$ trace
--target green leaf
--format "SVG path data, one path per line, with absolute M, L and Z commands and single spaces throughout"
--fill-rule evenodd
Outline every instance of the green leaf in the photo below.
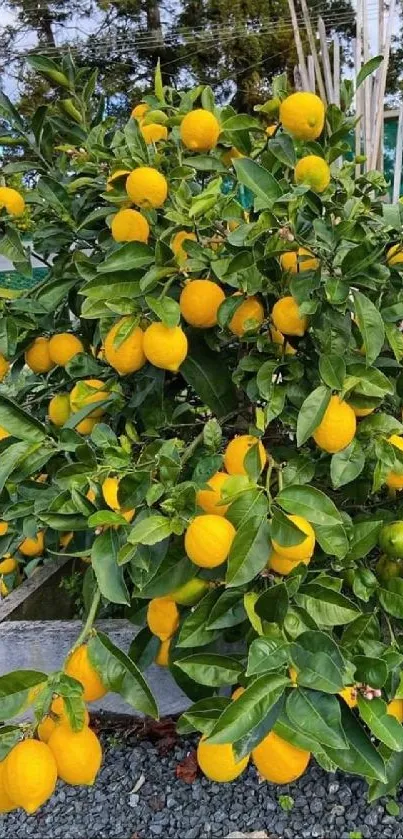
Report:
M 341 356 L 334 354 L 328 355 L 321 355 L 319 359 L 319 372 L 322 379 L 327 386 L 332 389 L 341 390 L 346 376 L 346 365 L 344 360 Z
M 149 265 L 154 262 L 154 252 L 146 245 L 139 242 L 129 242 L 115 249 L 104 261 L 98 265 L 97 269 L 99 273 L 110 273 L 118 271 L 133 271 Z
M 380 698 L 375 698 L 371 701 L 360 694 L 358 696 L 358 707 L 361 717 L 375 737 L 382 742 L 389 748 L 395 751 L 403 752 L 403 727 L 394 716 L 387 713 L 387 704 Z
M 392 752 L 384 746 L 380 746 L 380 751 L 385 760 L 385 765 L 386 781 L 373 781 L 369 783 L 368 801 L 371 803 L 384 796 L 390 794 L 394 794 L 403 777 L 403 752 Z
M 42 74 L 48 79 L 63 87 L 68 88 L 70 87 L 70 83 L 67 77 L 56 63 L 50 59 L 44 56 L 36 55 L 27 55 L 26 59 L 29 66 L 37 72 Z
M 167 327 L 174 327 L 178 325 L 180 321 L 180 308 L 178 303 L 170 297 L 165 297 L 161 299 L 148 296 L 145 299 L 148 306 Z
M 331 398 L 331 392 L 326 386 L 320 386 L 309 394 L 304 401 L 298 413 L 297 428 L 297 445 L 300 446 L 304 444 L 316 429 L 322 420 Z
M 147 517 L 136 523 L 128 535 L 127 539 L 132 544 L 141 544 L 150 546 L 162 541 L 171 535 L 172 531 L 172 526 L 170 520 L 160 514 L 155 514 Z
M 177 646 L 181 648 L 193 648 L 199 646 L 203 646 L 215 640 L 218 636 L 219 632 L 207 629 L 207 622 L 211 612 L 219 596 L 219 591 L 213 590 L 206 595 L 193 609 L 191 613 L 185 619 L 180 630 Z
M 192 679 L 198 683 L 213 687 L 219 687 L 236 683 L 243 669 L 242 663 L 239 659 L 228 656 L 211 653 L 197 653 L 177 660 L 176 665 L 181 669 Z
M 298 684 L 303 687 L 311 688 L 326 693 L 337 693 L 342 690 L 344 685 L 343 678 L 345 663 L 337 644 L 326 633 L 314 630 L 309 630 L 300 634 L 297 640 L 291 644 L 290 651 L 291 660 L 298 674 Z
M 294 168 L 296 163 L 296 157 L 293 140 L 288 134 L 277 134 L 276 136 L 270 139 L 269 146 L 269 150 L 281 163 L 290 168 Z
M 109 529 L 103 531 L 100 535 L 96 537 L 91 550 L 91 557 L 92 567 L 94 571 L 101 594 L 110 602 L 128 605 L 130 600 L 124 580 L 124 573 L 122 568 L 118 566 L 117 562 L 119 547 L 119 539 L 116 531 Z
M 208 621 L 207 628 L 211 630 L 224 629 L 231 626 L 235 626 L 244 621 L 247 617 L 244 607 L 242 593 L 236 590 L 228 589 L 223 591 L 218 600 L 212 608 Z
M 330 471 L 333 487 L 337 489 L 353 481 L 362 471 L 365 465 L 365 455 L 361 445 L 357 439 L 353 439 L 349 446 L 332 456 L 331 460 Z
M 326 748 L 326 752 L 334 763 L 346 772 L 357 775 L 361 775 L 367 778 L 385 782 L 386 778 L 384 761 L 366 733 L 345 703 L 341 703 L 342 724 L 349 746 L 347 750 Z
M 291 722 L 306 735 L 311 736 L 321 744 L 337 749 L 347 748 L 347 741 L 341 723 L 340 703 L 335 696 L 304 688 L 297 688 L 289 694 L 286 705 L 286 712 Z
M 276 501 L 286 512 L 303 516 L 314 525 L 331 526 L 342 521 L 341 516 L 335 505 L 328 496 L 314 487 L 302 485 L 290 485 L 281 491 L 276 497 Z
M 368 365 L 372 364 L 378 356 L 382 349 L 385 338 L 385 332 L 383 320 L 378 310 L 371 300 L 356 289 L 353 293 L 356 317 L 358 327 L 362 336 Z
M 47 435 L 45 427 L 40 422 L 2 394 L 0 394 L 0 425 L 13 436 L 24 441 L 42 442 L 46 439 Z
M 267 520 L 255 517 L 246 521 L 237 531 L 230 550 L 226 578 L 226 585 L 230 587 L 241 586 L 253 579 L 267 564 L 269 553 L 270 530 Z
M 21 459 L 30 451 L 31 447 L 29 443 L 20 442 L 9 445 L 1 454 L 0 467 L 0 491 L 1 493 L 10 475 L 16 467 Z
M 226 514 L 226 517 L 234 526 L 238 530 L 250 519 L 258 517 L 262 519 L 267 516 L 268 508 L 267 498 L 262 490 L 256 489 L 249 489 L 242 492 L 230 505 L 229 509 Z
M 403 358 L 403 336 L 398 327 L 394 324 L 389 323 L 385 323 L 385 330 L 386 338 L 392 350 L 397 361 L 401 362 Z
M 396 618 L 403 618 L 403 579 L 397 578 L 393 578 L 389 580 L 381 582 L 378 592 L 379 602 L 386 612 Z
M 283 692 L 285 687 L 288 683 L 288 679 L 282 676 L 274 675 L 263 675 L 255 680 L 248 686 L 237 700 L 226 707 L 215 724 L 208 739 L 211 743 L 234 743 L 242 738 L 250 736 L 253 731 L 259 728 L 264 717 L 268 714 Z
M 221 127 L 223 131 L 230 131 L 232 132 L 250 130 L 255 130 L 262 131 L 262 125 L 257 119 L 246 114 L 237 114 L 225 120 Z
M 215 416 L 219 418 L 223 417 L 235 410 L 237 405 L 236 393 L 228 368 L 220 359 L 219 354 L 210 350 L 203 339 L 191 336 L 188 355 L 181 366 L 181 373 L 185 380 L 193 389 L 199 397 L 202 403 L 208 406 Z
M 201 732 L 206 735 L 210 733 L 216 721 L 230 701 L 227 697 L 215 696 L 202 699 L 195 703 L 186 711 L 182 715 L 179 719 L 177 725 L 177 730 L 180 735 L 187 735 L 195 730 Z
M 279 624 L 281 626 L 285 619 L 288 610 L 289 602 L 289 597 L 285 583 L 280 583 L 268 589 L 260 596 L 255 605 L 255 610 L 259 617 L 268 622 Z
M 96 528 L 100 526 L 109 526 L 114 525 L 116 526 L 127 525 L 127 521 L 125 519 L 122 514 L 109 510 L 100 510 L 91 515 L 88 519 L 88 526 L 92 528 Z
M 370 613 L 361 615 L 346 628 L 343 633 L 342 640 L 343 646 L 362 652 L 371 641 L 379 641 L 380 637 L 380 630 L 379 623 L 375 615 Z
M 283 547 L 295 546 L 302 543 L 306 539 L 306 534 L 298 528 L 299 527 L 280 510 L 274 508 L 273 512 L 273 516 L 271 524 L 271 539 Z
M 361 68 L 357 75 L 356 82 L 356 91 L 366 78 L 374 72 L 375 72 L 380 65 L 384 60 L 384 55 L 379 55 L 373 57 L 366 62 Z
M 22 739 L 22 730 L 20 726 L 8 725 L 3 725 L 0 729 L 0 761 L 3 761 L 12 748 Z
M 238 181 L 246 186 L 257 196 L 264 207 L 271 207 L 277 199 L 281 196 L 282 192 L 280 185 L 270 172 L 262 166 L 249 158 L 243 158 L 241 159 L 235 159 L 233 162 Z
M 0 677 L 0 720 L 3 721 L 11 718 L 24 711 L 32 701 L 32 689 L 46 684 L 48 678 L 47 674 L 41 672 L 30 670 L 17 670 Z
M 131 706 L 142 713 L 158 719 L 158 708 L 154 697 L 146 681 L 134 662 L 124 652 L 114 645 L 104 633 L 99 632 L 88 642 L 88 654 L 91 663 L 100 674 L 103 682 L 110 691 L 117 693 Z
M 301 587 L 295 597 L 295 601 L 306 610 L 317 624 L 323 626 L 331 627 L 348 623 L 354 620 L 359 613 L 353 602 L 343 595 L 326 587 L 320 585 L 318 580 L 318 583 L 311 583 Z
M 257 675 L 279 669 L 288 662 L 289 654 L 289 643 L 282 640 L 261 637 L 252 641 L 249 649 L 247 670 L 246 675 L 248 676 Z
M 160 57 L 158 59 L 155 71 L 154 80 L 154 92 L 156 97 L 160 102 L 164 103 L 164 94 L 162 77 L 161 70 L 160 61 Z

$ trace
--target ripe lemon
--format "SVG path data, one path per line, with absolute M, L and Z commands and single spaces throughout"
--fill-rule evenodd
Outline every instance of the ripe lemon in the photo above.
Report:
M 164 641 L 161 642 L 157 653 L 155 659 L 155 663 L 160 666 L 165 667 L 169 666 L 169 653 L 171 641 L 170 637 Z
M 276 124 L 271 124 L 273 125 L 268 125 L 265 130 L 266 135 L 270 138 L 274 135 L 278 127 L 278 125 Z
M 258 445 L 260 460 L 263 469 L 267 460 L 266 452 L 263 445 L 259 439 L 251 435 L 240 435 L 229 442 L 224 453 L 224 464 L 227 471 L 230 475 L 243 475 L 247 474 L 244 464 L 245 458 L 251 447 Z
M 50 715 L 45 716 L 38 726 L 37 732 L 39 739 L 43 742 L 47 743 L 55 728 L 61 724 L 71 727 L 68 715 L 65 708 L 65 704 L 63 699 L 60 695 L 52 701 L 51 708 L 51 712 L 55 715 L 55 719 Z M 85 725 L 89 725 L 89 715 L 87 710 L 85 710 Z
M 44 531 L 38 531 L 37 535 L 33 538 L 25 538 L 19 546 L 19 551 L 25 556 L 30 557 L 34 557 L 38 556 L 42 554 L 44 550 Z
M 1 598 L 6 598 L 9 593 L 9 589 L 5 583 L 3 579 L 1 579 L 0 584 L 0 592 Z
M 217 324 L 217 316 L 218 308 L 225 299 L 225 294 L 221 287 L 216 283 L 207 279 L 193 279 L 186 284 L 181 293 L 179 302 L 181 313 L 186 322 L 197 328 L 211 328 Z
M 133 509 L 122 511 L 118 500 L 119 479 L 115 477 L 107 477 L 102 484 L 102 493 L 105 501 L 110 508 L 116 512 L 120 512 L 128 523 L 133 519 L 135 513 L 135 509 Z
M 34 373 L 47 373 L 55 366 L 50 356 L 49 347 L 49 339 L 45 337 L 37 337 L 26 351 L 25 354 L 25 361 L 26 363 Z
M 84 348 L 82 343 L 76 336 L 69 333 L 60 333 L 51 337 L 49 343 L 49 354 L 52 362 L 57 365 L 66 366 L 71 359 L 78 353 L 84 352 Z
M 1 352 L 0 355 L 0 383 L 4 379 L 8 372 L 10 367 L 10 365 L 8 361 Z
M 144 166 L 133 170 L 126 180 L 126 190 L 130 199 L 135 205 L 148 209 L 161 207 L 166 200 L 168 193 L 168 185 L 166 179 L 159 171 L 152 167 Z
M 79 422 L 75 427 L 76 431 L 84 436 L 90 435 L 95 425 L 99 423 L 99 418 L 87 417 Z
M 16 809 L 17 806 L 7 793 L 4 782 L 5 764 L 4 759 L 0 764 L 0 813 L 6 813 Z
M 8 438 L 10 435 L 8 431 L 1 426 L 0 427 L 0 440 L 2 440 Z
M 209 583 L 206 581 L 195 577 L 172 591 L 169 595 L 177 604 L 188 606 L 195 605 L 209 589 Z
M 197 241 L 197 237 L 195 233 L 186 230 L 182 230 L 177 232 L 174 236 L 171 241 L 171 248 L 175 255 L 177 261 L 180 265 L 184 263 L 188 259 L 188 255 L 184 248 L 183 249 L 183 244 L 186 240 Z
M 106 187 L 106 191 L 112 191 L 114 187 L 114 182 L 119 179 L 130 174 L 131 170 L 125 169 L 119 169 L 114 172 L 108 177 Z
M 3 774 L 4 786 L 7 794 L 16 805 L 23 808 L 27 813 L 32 814 L 53 794 L 57 779 L 57 768 L 55 759 L 47 744 L 34 739 L 26 739 L 16 745 L 9 753 L 4 762 Z
M 150 108 L 150 106 L 146 103 L 140 103 L 134 107 L 131 113 L 131 117 L 134 119 L 138 120 L 138 121 L 143 119 L 145 115 Z
M 83 694 L 83 698 L 85 702 L 95 701 L 102 698 L 107 692 L 107 688 L 105 686 L 98 671 L 94 668 L 89 659 L 87 646 L 85 644 L 80 646 L 71 653 L 65 667 L 65 672 L 70 676 L 74 678 L 82 684 L 84 690 Z
M 149 225 L 146 219 L 141 213 L 133 209 L 128 208 L 120 210 L 113 218 L 111 225 L 111 235 L 115 242 L 131 242 L 135 241 L 147 243 L 150 231 Z
M 7 556 L 0 561 L 0 574 L 6 575 L 12 573 L 18 569 L 18 563 L 16 559 L 10 556 Z
M 140 129 L 142 134 L 143 138 L 147 144 L 154 143 L 163 140 L 167 140 L 168 134 L 168 130 L 166 126 L 158 123 L 150 123 L 148 124 L 143 124 Z
M 152 634 L 156 635 L 162 641 L 166 641 L 174 635 L 179 625 L 179 612 L 175 601 L 170 597 L 158 597 L 150 600 L 147 610 L 147 624 Z
M 350 708 L 353 708 L 357 706 L 357 691 L 355 686 L 348 686 L 339 692 L 339 696 L 343 699 Z
M 383 526 L 380 532 L 378 542 L 381 549 L 387 556 L 397 559 L 403 558 L 403 521 L 393 521 Z
M 272 325 L 270 325 L 269 329 L 272 342 L 280 347 L 283 347 L 285 342 L 285 347 L 284 354 L 296 355 L 297 351 L 289 342 L 290 341 L 285 341 L 284 335 Z
M 69 417 L 71 412 L 70 399 L 70 394 L 67 393 L 63 394 L 56 394 L 50 401 L 48 407 L 48 415 L 51 422 L 58 427 L 62 427 Z
M 338 396 L 334 394 L 331 398 L 322 420 L 313 433 L 313 438 L 318 446 L 325 451 L 332 454 L 339 452 L 348 446 L 354 438 L 356 430 L 356 417 L 351 407 L 343 400 Z
M 229 506 L 221 503 L 222 497 L 222 490 L 229 476 L 222 472 L 217 472 L 206 482 L 209 489 L 202 489 L 197 491 L 196 496 L 196 502 L 198 506 L 202 508 L 204 512 L 217 515 L 225 516 Z
M 275 328 L 285 335 L 302 337 L 308 328 L 308 318 L 300 315 L 298 304 L 292 296 L 287 296 L 280 299 L 274 304 L 271 315 Z
M 308 765 L 310 758 L 310 752 L 298 748 L 279 737 L 274 731 L 271 731 L 257 747 L 252 752 L 253 761 L 260 775 L 267 781 L 277 784 L 285 784 L 293 782 L 304 773 Z
M 274 540 L 272 540 L 273 547 L 276 553 L 285 558 L 295 562 L 307 560 L 311 558 L 315 548 L 315 532 L 311 525 L 304 517 L 297 515 L 287 515 L 288 519 L 297 526 L 299 530 L 306 534 L 306 538 L 298 544 L 290 546 L 285 546 L 280 544 Z
M 80 731 L 74 732 L 69 725 L 62 723 L 56 726 L 50 737 L 48 745 L 56 761 L 58 777 L 66 783 L 73 785 L 93 785 L 102 762 L 102 750 L 101 745 L 96 735 L 88 726 L 84 726 Z
M 200 567 L 213 568 L 222 564 L 228 557 L 236 532 L 234 526 L 227 520 L 221 516 L 210 514 L 206 514 L 195 517 L 188 527 L 185 533 L 185 550 L 187 555 L 192 562 Z
M 394 245 L 389 248 L 386 254 L 386 258 L 388 265 L 395 265 L 403 262 L 403 247 L 400 243 Z
M 231 696 L 232 700 L 235 701 L 242 695 L 245 689 L 244 687 L 240 686 L 233 691 L 233 692 Z
M 169 327 L 159 322 L 153 322 L 146 330 L 144 334 L 144 342 L 143 346 L 145 355 L 148 361 L 156 367 L 168 370 L 176 373 L 187 355 L 188 349 L 188 344 L 186 336 L 181 327 Z
M 8 532 L 9 526 L 8 522 L 1 520 L 0 521 L 0 536 L 3 536 Z
M 8 214 L 12 216 L 21 216 L 25 210 L 25 201 L 21 194 L 14 189 L 4 186 L 0 187 L 0 210 L 5 209 Z
M 385 482 L 387 486 L 393 489 L 399 490 L 403 489 L 403 472 L 401 473 L 391 471 L 387 476 Z M 388 442 L 392 444 L 396 448 L 403 451 L 403 438 L 398 435 L 394 434 L 388 438 Z
M 315 271 L 319 266 L 320 262 L 309 250 L 301 246 L 297 251 L 287 251 L 280 256 L 280 262 L 283 272 L 298 273 L 308 271 Z
M 294 171 L 295 180 L 296 184 L 301 184 L 309 186 L 315 193 L 322 193 L 329 185 L 331 176 L 329 166 L 324 159 L 316 155 L 307 155 L 298 161 Z
M 77 382 L 71 391 L 70 396 L 70 403 L 73 414 L 77 412 L 88 405 L 102 401 L 108 398 L 110 392 L 105 389 L 105 383 L 98 379 L 88 379 Z M 105 409 L 100 407 L 91 412 L 89 418 L 99 417 L 103 415 Z
M 255 297 L 249 297 L 242 302 L 235 312 L 229 324 L 229 329 L 240 338 L 246 333 L 244 332 L 256 331 L 264 321 L 264 309 L 260 301 Z
M 290 666 L 288 671 L 289 677 L 293 685 L 296 686 L 298 682 L 298 673 L 295 667 L 291 666 Z
M 230 782 L 237 778 L 245 769 L 249 761 L 249 756 L 244 757 L 240 761 L 236 762 L 232 746 L 231 744 L 211 744 L 206 742 L 203 736 L 198 744 L 197 753 L 197 761 L 200 768 L 204 775 L 210 780 L 216 782 Z
M 193 151 L 208 151 L 212 149 L 216 146 L 221 129 L 217 118 L 209 111 L 202 109 L 197 109 L 190 112 L 183 118 L 180 128 L 180 133 L 181 139 L 186 148 Z
M 60 537 L 59 544 L 61 548 L 67 548 L 71 541 L 72 541 L 74 534 L 71 530 L 70 532 L 63 533 Z
M 235 147 L 231 148 L 226 150 L 221 156 L 221 160 L 224 165 L 228 167 L 232 165 L 234 159 L 241 159 L 245 155 Z
M 287 97 L 280 105 L 280 121 L 283 127 L 291 134 L 293 138 L 300 140 L 314 140 L 318 138 L 323 130 L 325 118 L 325 108 L 323 103 L 320 98 L 313 93 L 309 92 L 297 92 Z
M 387 713 L 394 716 L 400 723 L 403 723 L 403 699 L 394 699 L 388 703 L 387 709 Z
M 350 399 L 349 404 L 357 418 L 361 418 L 365 417 L 369 415 L 375 411 L 375 406 L 367 407 L 360 406 L 353 404 Z
M 268 564 L 268 568 L 284 576 L 288 575 L 292 571 L 301 563 L 308 565 L 310 561 L 310 557 L 305 559 L 297 560 L 288 559 L 273 550 L 270 556 Z
M 129 325 L 130 317 L 123 317 L 112 327 L 105 338 L 104 347 L 105 358 L 109 365 L 115 369 L 121 375 L 126 375 L 138 371 L 146 363 L 146 357 L 143 350 L 144 333 L 138 326 L 134 326 L 127 336 L 121 342 L 119 336 L 125 334 L 125 324 Z

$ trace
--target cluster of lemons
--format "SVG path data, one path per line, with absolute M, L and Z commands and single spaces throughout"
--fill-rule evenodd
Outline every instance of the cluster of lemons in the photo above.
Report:
M 6 552 L 0 560 L 0 595 L 3 599 L 22 582 L 22 578 L 19 559 Z M 44 531 L 38 531 L 35 537 L 25 537 L 21 542 L 18 547 L 19 552 L 24 558 L 31 559 L 42 555 L 44 551 Z M 0 537 L 5 536 L 9 530 L 9 523 L 0 519 Z
M 0 765 L 0 812 L 5 813 L 20 807 L 31 815 L 53 795 L 58 778 L 71 785 L 93 785 L 102 761 L 102 749 L 99 739 L 89 727 L 89 715 L 86 709 L 81 730 L 73 731 L 63 697 L 55 696 L 52 701 L 48 713 L 38 725 L 34 734 L 28 735 L 14 746 Z M 97 701 L 108 692 L 98 673 L 90 662 L 86 645 L 81 645 L 70 654 L 65 667 L 65 672 L 82 684 L 84 702 Z

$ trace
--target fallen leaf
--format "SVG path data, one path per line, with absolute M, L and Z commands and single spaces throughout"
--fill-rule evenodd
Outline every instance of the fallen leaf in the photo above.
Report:
M 192 784 L 196 779 L 198 772 L 198 767 L 196 755 L 196 750 L 188 754 L 176 767 L 176 777 L 186 783 Z

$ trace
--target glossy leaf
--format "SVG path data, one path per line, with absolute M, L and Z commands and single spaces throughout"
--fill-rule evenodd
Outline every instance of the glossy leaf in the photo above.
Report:
M 124 604 L 128 605 L 130 601 L 126 585 L 124 579 L 124 572 L 117 562 L 119 546 L 119 540 L 116 531 L 109 529 L 103 531 L 100 535 L 96 537 L 91 550 L 91 560 L 93 569 L 102 595 L 114 603 Z
M 321 744 L 337 749 L 344 749 L 348 744 L 341 723 L 340 705 L 335 696 L 304 688 L 299 688 L 292 691 L 288 697 L 286 705 L 287 714 L 291 722 L 308 736 L 312 737 Z
M 249 735 L 260 726 L 261 722 L 282 694 L 288 680 L 282 676 L 272 675 L 263 675 L 250 684 L 237 700 L 229 705 L 223 712 L 215 724 L 208 739 L 213 743 L 233 743 Z
M 233 657 L 211 653 L 196 653 L 187 657 L 177 660 L 177 666 L 181 669 L 193 680 L 212 687 L 219 687 L 236 683 L 243 669 L 241 661 Z
M 264 567 L 268 562 L 270 533 L 267 521 L 256 517 L 247 521 L 237 531 L 230 550 L 226 579 L 227 586 L 233 587 L 243 585 L 255 577 Z
M 136 664 L 103 633 L 98 632 L 88 643 L 88 653 L 90 661 L 99 672 L 105 685 L 113 692 L 117 693 L 131 706 L 142 713 L 158 719 L 158 710 L 156 702 L 152 693 Z

